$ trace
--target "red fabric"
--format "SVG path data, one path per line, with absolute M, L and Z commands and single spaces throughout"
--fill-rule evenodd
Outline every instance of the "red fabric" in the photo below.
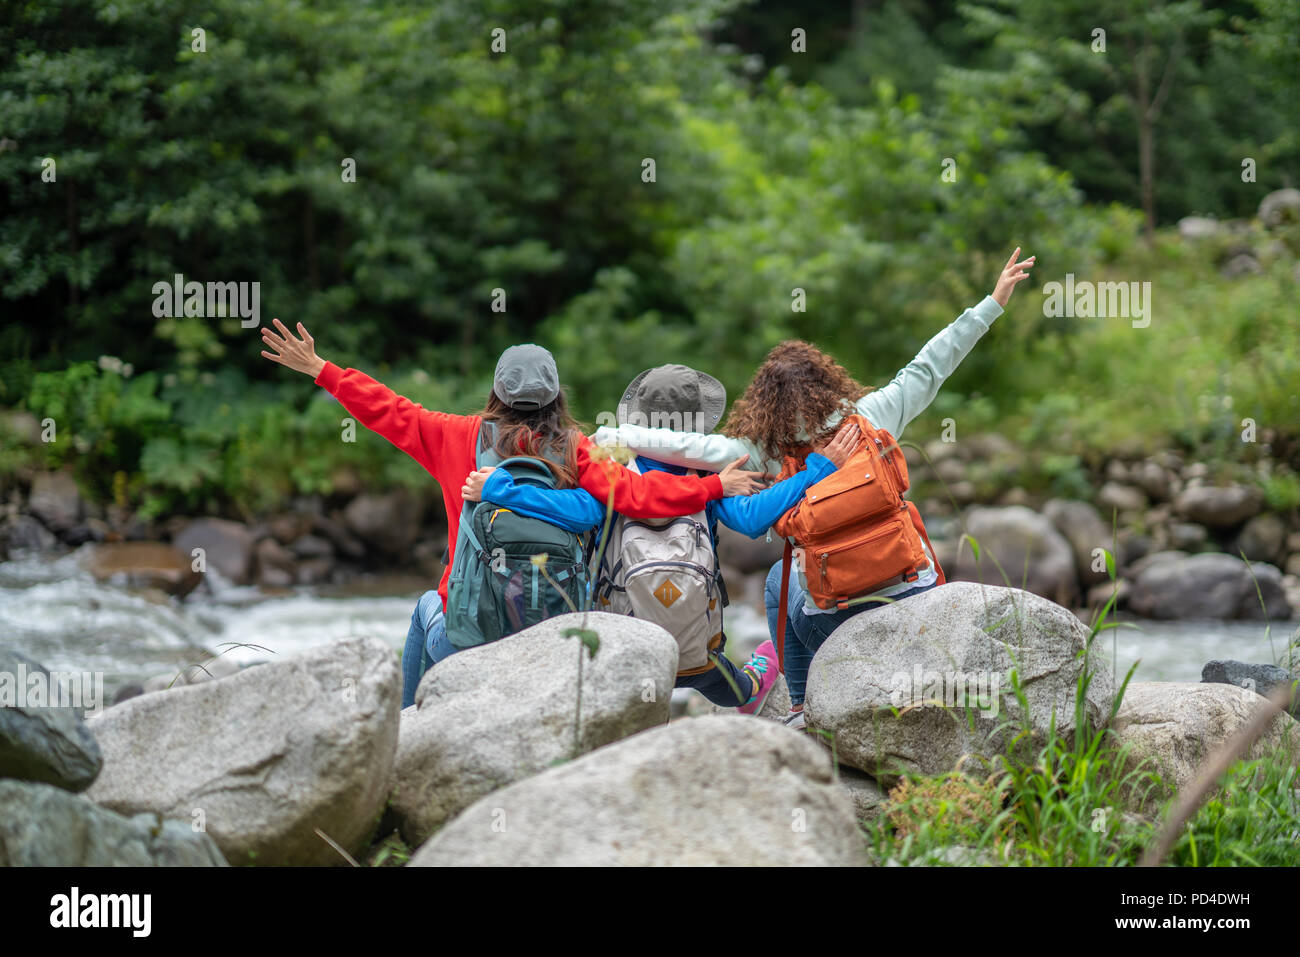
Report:
M 430 411 L 405 398 L 360 371 L 327 362 L 314 382 L 328 390 L 360 423 L 411 456 L 440 484 L 448 523 L 449 560 L 437 589 L 446 608 L 448 579 L 463 505 L 459 490 L 475 467 L 475 452 L 482 418 Z M 658 470 L 641 476 L 608 459 L 596 461 L 591 458 L 592 442 L 584 437 L 577 451 L 579 485 L 603 504 L 608 503 L 611 483 L 614 488 L 614 509 L 632 518 L 676 517 L 703 509 L 706 502 L 723 496 L 720 477 L 675 476 Z

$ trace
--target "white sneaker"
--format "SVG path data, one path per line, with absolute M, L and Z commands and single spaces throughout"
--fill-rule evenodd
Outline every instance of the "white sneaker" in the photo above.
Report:
M 790 712 L 784 721 L 784 725 L 792 730 L 801 731 L 806 730 L 803 709 L 796 712 Z

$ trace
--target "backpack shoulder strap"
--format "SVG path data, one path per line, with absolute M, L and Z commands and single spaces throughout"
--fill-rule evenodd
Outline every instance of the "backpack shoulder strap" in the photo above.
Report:
M 946 577 L 938 558 L 937 553 L 930 540 L 916 505 L 908 499 L 906 504 L 914 525 L 924 542 L 932 559 L 937 575 L 937 584 L 946 584 Z
M 480 468 L 499 465 L 501 458 L 496 452 L 494 447 L 496 432 L 494 422 L 484 420 L 481 424 L 476 445 L 475 460 L 475 467 Z

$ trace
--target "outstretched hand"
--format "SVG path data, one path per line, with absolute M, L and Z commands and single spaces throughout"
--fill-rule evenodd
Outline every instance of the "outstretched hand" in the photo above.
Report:
M 741 466 L 748 460 L 749 456 L 745 454 L 730 463 L 718 474 L 722 484 L 724 497 L 751 495 L 765 487 L 766 476 L 762 473 L 741 470 Z
M 1028 278 L 1028 272 L 1035 263 L 1036 257 L 1032 256 L 1022 262 L 1016 262 L 1021 250 L 1018 246 L 1004 267 L 995 286 L 992 296 L 1000 305 L 1005 308 L 1016 285 Z
M 297 329 L 301 339 L 295 338 L 279 319 L 275 318 L 273 322 L 280 335 L 264 327 L 260 329 L 263 341 L 274 353 L 263 351 L 260 355 L 291 369 L 310 375 L 315 380 L 326 363 L 315 354 L 314 341 L 301 322 L 297 323 Z

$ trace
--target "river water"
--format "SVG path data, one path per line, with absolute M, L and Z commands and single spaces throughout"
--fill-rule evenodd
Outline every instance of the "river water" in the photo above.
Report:
M 374 635 L 397 649 L 402 648 L 416 598 L 427 584 L 413 578 L 378 578 L 344 588 L 296 590 L 272 595 L 251 587 L 230 586 L 209 570 L 204 586 L 183 601 L 138 593 L 98 583 L 69 556 L 57 559 L 33 558 L 0 563 L 0 641 L 26 653 L 54 671 L 103 673 L 106 704 L 120 686 L 162 674 L 172 675 L 219 652 L 242 662 L 274 659 L 348 635 Z M 1273 624 L 1271 641 L 1263 623 L 1208 621 L 1157 622 L 1128 619 L 1136 628 L 1121 628 L 1101 638 L 1108 659 L 1114 645 L 1119 674 L 1140 659 L 1135 680 L 1198 681 L 1203 663 L 1219 657 L 1251 662 L 1271 662 L 1284 652 L 1294 625 L 1285 621 Z M 757 608 L 739 603 L 728 610 L 727 631 L 736 649 L 746 653 L 766 637 L 766 622 Z

